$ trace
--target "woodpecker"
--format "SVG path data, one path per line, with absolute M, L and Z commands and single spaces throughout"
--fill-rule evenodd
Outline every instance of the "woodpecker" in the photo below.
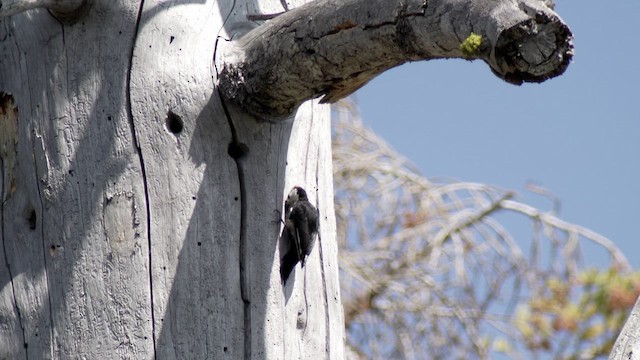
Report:
M 311 252 L 315 242 L 315 238 L 318 234 L 319 222 L 319 212 L 308 200 L 307 193 L 303 188 L 296 186 L 290 192 L 285 203 L 285 223 L 286 235 L 289 240 L 289 249 L 281 260 L 281 266 L 280 273 L 283 284 L 285 284 L 291 272 L 299 261 L 304 268 L 306 258 Z

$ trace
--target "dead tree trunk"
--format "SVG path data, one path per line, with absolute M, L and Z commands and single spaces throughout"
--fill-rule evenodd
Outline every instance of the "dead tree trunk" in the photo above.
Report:
M 214 86 L 217 78 L 212 62 L 218 37 L 228 38 L 228 24 L 247 23 L 246 12 L 260 12 L 259 7 L 283 10 L 278 2 L 228 1 L 229 2 L 92 1 L 74 18 L 69 14 L 62 20 L 43 8 L 0 19 L 1 163 L 0 342 L 0 358 L 152 358 L 154 353 L 160 358 L 282 358 L 342 356 L 344 331 L 339 291 L 332 197 L 329 109 L 312 101 L 304 105 L 295 117 L 277 124 L 261 123 L 241 112 L 227 109 Z M 297 268 L 284 289 L 279 280 L 279 244 L 283 198 L 293 185 L 304 186 L 321 213 L 321 237 L 304 269 Z
M 640 299 L 638 299 L 631 312 L 622 330 L 615 343 L 609 356 L 609 360 L 636 360 L 640 359 Z
M 343 358 L 344 324 L 339 292 L 331 170 L 329 108 L 311 99 L 324 95 L 332 101 L 349 94 L 378 73 L 406 61 L 444 57 L 479 58 L 485 60 L 496 74 L 511 82 L 540 81 L 562 73 L 572 55 L 570 31 L 543 2 L 531 0 L 513 1 L 438 0 L 369 2 L 319 0 L 302 7 L 304 1 L 244 0 L 225 1 L 45 0 L 0 0 L 0 358 Z M 284 288 L 279 280 L 282 199 L 293 185 L 303 186 L 321 213 L 320 236 L 304 270 L 298 266 Z M 287 13 L 265 23 L 246 20 L 290 9 Z M 376 51 L 365 58 L 357 55 L 374 43 Z M 465 44 L 475 34 L 482 40 Z

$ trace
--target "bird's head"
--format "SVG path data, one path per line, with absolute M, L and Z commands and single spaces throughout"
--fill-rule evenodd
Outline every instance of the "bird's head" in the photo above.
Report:
M 292 189 L 288 195 L 287 199 L 285 202 L 285 213 L 288 213 L 288 211 L 293 205 L 294 204 L 299 201 L 308 201 L 307 193 L 306 192 L 302 187 L 296 186 L 292 188 Z

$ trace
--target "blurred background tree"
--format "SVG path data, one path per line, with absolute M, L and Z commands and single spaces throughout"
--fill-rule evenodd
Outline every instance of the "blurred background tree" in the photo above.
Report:
M 352 358 L 418 358 L 441 359 L 495 358 L 500 356 L 516 359 L 546 358 L 561 359 L 590 359 L 607 356 L 640 292 L 640 273 L 633 272 L 624 254 L 608 239 L 586 228 L 563 221 L 558 216 L 559 201 L 543 188 L 529 184 L 527 189 L 553 200 L 553 210 L 546 211 L 519 201 L 516 193 L 484 184 L 426 178 L 406 159 L 364 125 L 353 102 L 345 99 L 334 107 L 333 140 L 335 203 L 340 251 L 341 288 L 345 312 L 348 352 Z M 584 246 L 606 261 L 606 266 L 594 267 L 583 258 Z M 530 233 L 524 237 L 514 235 L 515 220 L 529 223 Z

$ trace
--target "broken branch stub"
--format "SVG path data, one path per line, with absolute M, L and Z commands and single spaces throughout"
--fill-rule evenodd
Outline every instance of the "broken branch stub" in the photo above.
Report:
M 259 26 L 231 44 L 231 50 L 226 50 L 217 66 L 219 73 L 218 85 L 223 95 L 251 114 L 272 120 L 290 115 L 303 101 L 323 96 L 322 102 L 331 103 L 347 96 L 384 71 L 409 61 L 426 60 L 441 58 L 470 58 L 468 48 L 461 49 L 461 44 L 472 35 L 475 41 L 480 36 L 479 46 L 471 47 L 476 52 L 471 58 L 483 59 L 495 74 L 509 83 L 540 82 L 563 73 L 573 56 L 572 34 L 568 27 L 543 0 L 317 0 L 278 16 Z

